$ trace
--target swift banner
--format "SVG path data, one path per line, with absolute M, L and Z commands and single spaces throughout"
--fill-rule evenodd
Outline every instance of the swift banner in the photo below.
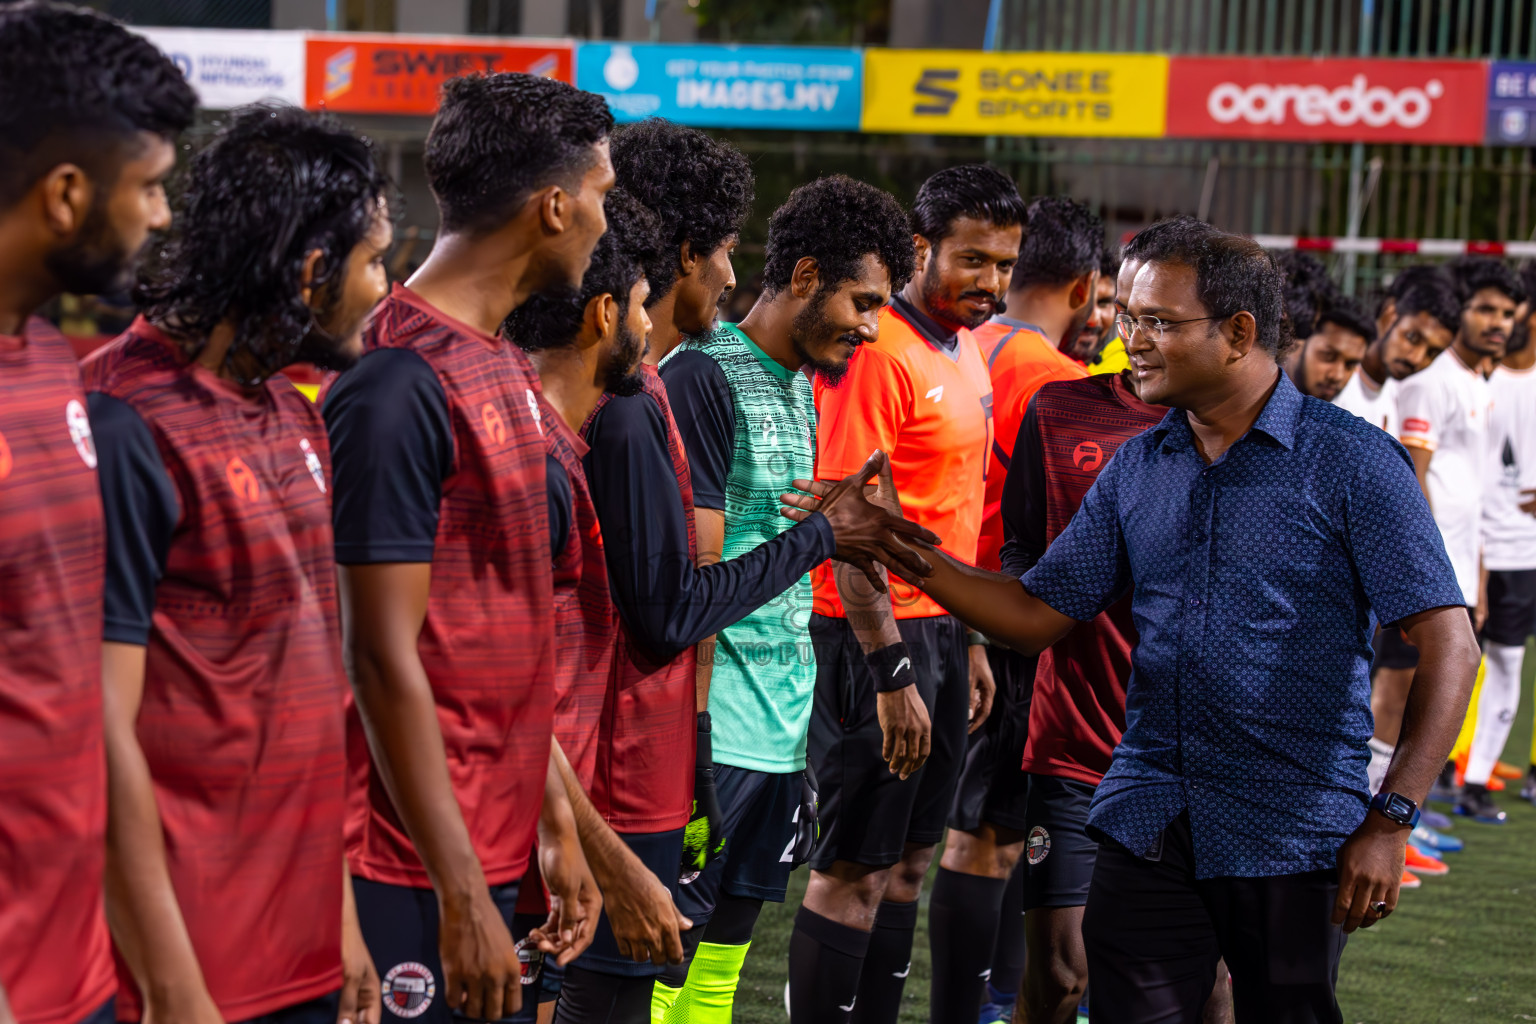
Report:
M 1196 138 L 1257 138 L 1270 140 L 1400 142 L 1423 144 L 1465 144 L 1483 141 L 1487 65 L 1481 62 L 1378 59 L 1210 58 L 1176 56 L 1171 59 L 1167 125 L 1169 136 Z
M 1490 69 L 1486 134 L 1486 140 L 1489 145 L 1536 145 L 1536 64 L 1528 63 L 1495 62 Z
M 1000 53 L 996 51 L 866 50 L 862 128 L 865 132 L 913 132 L 934 134 L 1157 137 L 1163 134 L 1169 59 L 1163 55 L 1116 55 L 1085 53 Z
M 618 121 L 632 121 L 654 116 L 702 127 L 835 130 L 856 130 L 859 124 L 862 57 L 860 50 L 835 48 L 644 44 L 581 44 L 577 51 L 576 85 L 604 96 Z
M 172 28 L 136 28 L 173 61 L 196 91 L 201 106 L 212 109 L 227 109 L 262 100 L 277 100 L 295 105 L 303 105 L 305 76 L 304 33 L 298 32 L 217 30 Z
M 514 43 L 495 39 L 420 38 L 394 35 L 319 34 L 308 37 L 306 44 L 306 106 L 343 112 L 430 115 L 437 110 L 440 87 L 445 80 L 473 73 L 515 71 L 573 81 L 573 44 L 562 40 L 520 40 Z

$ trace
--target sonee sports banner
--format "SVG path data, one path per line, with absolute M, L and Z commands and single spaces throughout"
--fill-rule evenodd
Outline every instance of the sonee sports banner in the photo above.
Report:
M 1157 137 L 1163 134 L 1169 58 L 1162 55 L 1118 55 L 1083 53 L 1006 53 L 969 51 L 885 50 L 866 50 L 862 129 L 866 132 L 1003 135 Z

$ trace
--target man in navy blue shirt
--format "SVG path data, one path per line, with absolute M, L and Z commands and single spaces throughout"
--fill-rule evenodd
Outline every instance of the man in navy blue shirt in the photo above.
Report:
M 1127 695 L 1127 730 L 1092 804 L 1088 828 L 1101 842 L 1083 925 L 1094 1016 L 1121 1024 L 1197 1018 L 1223 955 L 1230 966 L 1238 1021 L 1341 1021 L 1333 990 L 1345 932 L 1377 922 L 1395 907 L 1410 824 L 1453 742 L 1469 697 L 1479 654 L 1447 556 L 1404 450 L 1384 433 L 1326 403 L 1301 395 L 1277 366 L 1284 353 L 1280 275 L 1265 252 L 1246 239 L 1216 233 L 1170 243 L 1137 270 L 1127 312 L 1118 321 L 1144 401 L 1173 407 L 1162 423 L 1126 443 L 1102 473 L 1069 526 L 1021 580 L 968 567 L 937 551 L 924 589 L 969 625 L 1032 655 L 1134 588 L 1133 611 L 1140 634 Z M 1373 802 L 1367 786 L 1370 639 L 1377 620 L 1403 628 L 1421 652 L 1399 743 L 1381 795 Z M 815 498 L 786 496 L 786 504 L 812 506 Z

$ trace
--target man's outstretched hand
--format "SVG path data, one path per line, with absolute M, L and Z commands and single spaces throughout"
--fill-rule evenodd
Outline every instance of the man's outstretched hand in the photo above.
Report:
M 887 589 L 875 566 L 878 562 L 907 579 L 930 576 L 932 566 L 903 541 L 937 545 L 940 539 L 930 531 L 901 517 L 899 505 L 891 512 L 876 503 L 876 488 L 866 486 L 874 476 L 881 477 L 881 491 L 894 496 L 894 489 L 889 484 L 889 461 L 885 453 L 876 449 L 860 470 L 836 482 L 795 480 L 792 485 L 807 494 L 782 494 L 782 514 L 799 522 L 819 510 L 833 529 L 836 545 L 834 557 L 861 569 L 880 593 Z

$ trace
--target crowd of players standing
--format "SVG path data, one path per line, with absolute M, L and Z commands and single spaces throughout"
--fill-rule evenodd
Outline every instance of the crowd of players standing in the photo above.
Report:
M 1112 259 L 1092 211 L 1063 198 L 1025 201 L 1005 174 L 979 164 L 938 172 L 906 211 L 881 189 L 837 175 L 802 185 L 770 218 L 763 295 L 737 325 L 715 322 L 753 190 L 746 158 L 699 132 L 655 120 L 616 132 L 600 97 L 528 75 L 473 76 L 448 83 L 424 155 L 442 231 L 410 281 L 387 288 L 391 190 L 365 140 L 323 118 L 278 106 L 234 111 L 192 155 L 174 214 L 162 189 L 196 101 L 170 61 L 105 17 L 53 5 L 19 4 L 0 12 L 4 169 L 0 176 L 0 605 L 8 622 L 0 648 L 0 981 L 21 1024 L 124 1020 L 283 1022 L 485 1019 L 726 1022 L 761 903 L 782 900 L 795 865 L 812 868 L 790 945 L 786 1002 L 793 1021 L 895 1021 L 910 962 L 920 886 L 944 840 L 931 906 L 933 1021 L 996 1016 L 1071 1021 L 1090 977 L 1103 1019 L 1338 1020 L 1331 990 L 1344 935 L 1395 906 L 1407 827 L 1430 849 L 1448 842 L 1389 802 L 1367 823 L 1360 650 L 1346 650 L 1319 708 L 1345 722 L 1277 754 L 1300 692 L 1273 685 L 1263 721 L 1237 724 L 1244 673 L 1186 725 L 1160 713 L 1166 587 L 1128 541 L 1167 512 L 1128 482 L 1154 453 L 1202 451 L 1189 502 L 1217 500 L 1211 472 L 1254 494 L 1247 424 L 1219 449 L 1182 413 L 1227 377 L 1261 397 L 1252 427 L 1286 452 L 1346 436 L 1361 467 L 1342 512 L 1306 477 L 1314 521 L 1345 520 L 1355 602 L 1334 629 L 1401 622 L 1429 669 L 1404 670 L 1411 648 L 1386 629 L 1378 674 L 1374 785 L 1409 792 L 1457 697 L 1466 643 L 1436 612 L 1475 605 L 1490 646 L 1458 811 L 1498 821 L 1485 792 L 1513 710 L 1534 594 L 1520 459 L 1529 431 L 1521 283 L 1491 260 L 1400 275 L 1376 325 L 1303 262 L 1280 269 L 1251 243 L 1187 219 L 1154 224 Z M 35 310 L 60 292 L 108 292 L 137 272 L 141 317 L 82 366 Z M 1251 821 L 1304 823 L 1296 836 L 1231 823 L 1230 795 L 1147 797 L 1188 753 L 1190 793 L 1234 769 L 1226 728 L 1260 737 L 1255 764 L 1278 790 Z M 1423 496 L 1386 436 L 1303 402 L 1297 390 L 1357 412 L 1410 445 Z M 313 405 L 279 373 L 300 360 L 337 372 Z M 1179 556 L 1215 572 L 1210 509 Z M 1169 908 L 1190 909 L 1177 976 L 1166 974 Z M 1285 638 L 1236 636 L 1241 659 L 1282 661 Z M 1124 746 L 1132 663 L 1146 695 Z M 1228 614 L 1216 576 L 1198 629 Z M 1247 572 L 1299 575 L 1257 551 Z M 1124 446 L 1113 497 L 1095 484 Z M 1197 356 L 1180 335 L 1227 348 Z M 1318 580 L 1341 563 L 1319 547 Z

